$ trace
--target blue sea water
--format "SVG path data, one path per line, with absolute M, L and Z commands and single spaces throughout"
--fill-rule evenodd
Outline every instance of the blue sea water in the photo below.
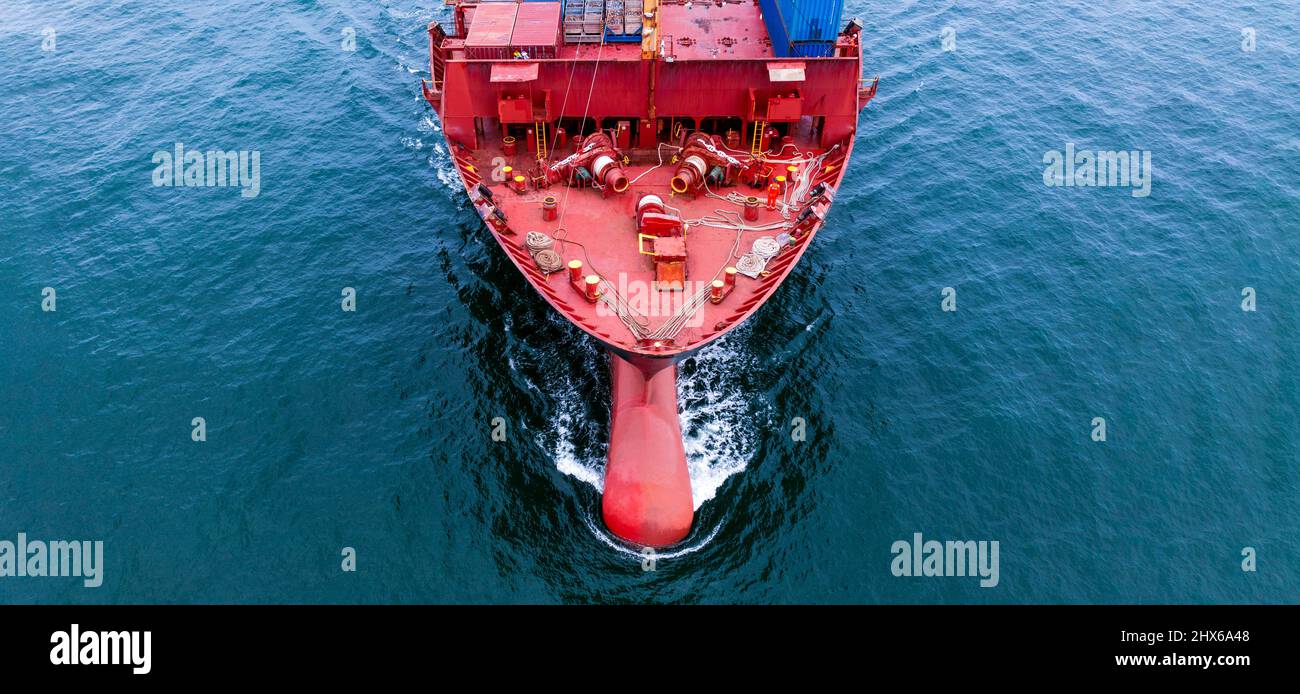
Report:
M 0 14 L 0 538 L 104 540 L 104 586 L 90 589 L 73 579 L 0 578 L 0 602 L 1296 602 L 1300 580 L 1300 298 L 1300 13 L 1293 2 L 943 2 L 850 0 L 845 13 L 863 18 L 867 71 L 881 76 L 879 96 L 863 114 L 852 166 L 825 229 L 781 291 L 746 327 L 682 366 L 679 388 L 698 512 L 696 532 L 651 571 L 600 528 L 598 495 L 610 390 L 600 350 L 540 303 L 490 242 L 455 184 L 437 120 L 418 92 L 427 67 L 425 24 L 449 16 L 440 1 L 3 2 Z M 917 532 L 927 539 L 999 541 L 1000 583 L 986 589 L 974 579 L 894 577 L 890 545 Z M 179 142 L 190 148 L 259 151 L 260 193 L 153 186 L 154 156 Z M 1080 149 L 1150 151 L 1152 190 L 1046 186 L 1043 157 L 1072 143 Z M 340 571 L 342 547 L 356 549 L 357 572 Z M 343 288 L 356 288 L 356 312 L 340 310 Z M 492 418 L 506 420 L 507 441 L 490 440 Z M 207 441 L 191 441 L 193 417 L 205 418 Z M 807 421 L 807 441 L 790 440 L 794 417 Z M 57 311 L 41 311 L 43 288 L 56 289 Z M 941 311 L 944 287 L 956 290 L 957 311 Z M 1243 288 L 1254 288 L 1258 310 L 1242 311 Z M 1106 441 L 1092 441 L 1094 417 L 1106 419 Z M 1255 548 L 1257 571 L 1242 571 L 1245 547 Z

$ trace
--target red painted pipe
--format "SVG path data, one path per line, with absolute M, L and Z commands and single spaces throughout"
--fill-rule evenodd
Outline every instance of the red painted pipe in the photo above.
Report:
M 602 505 L 606 526 L 620 538 L 640 545 L 660 547 L 677 543 L 688 534 L 693 518 L 693 500 L 678 417 L 675 365 L 665 359 L 637 366 L 611 352 L 612 394 L 611 429 Z

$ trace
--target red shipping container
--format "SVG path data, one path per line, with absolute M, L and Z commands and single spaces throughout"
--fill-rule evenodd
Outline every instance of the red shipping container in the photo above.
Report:
M 519 53 L 525 54 L 530 59 L 553 59 L 557 57 L 561 23 L 561 2 L 525 2 L 519 5 L 510 42 L 512 54 Z
M 507 59 L 510 55 L 510 40 L 515 24 L 518 5 L 514 3 L 487 3 L 476 6 L 465 42 L 466 58 L 471 59 Z

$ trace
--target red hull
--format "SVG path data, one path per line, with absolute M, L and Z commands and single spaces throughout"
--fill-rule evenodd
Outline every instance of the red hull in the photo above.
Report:
M 526 27 L 528 60 L 509 60 L 524 51 L 509 47 L 511 9 L 463 2 L 457 6 L 458 39 L 430 25 L 431 80 L 424 95 L 439 113 L 458 174 L 493 237 L 539 295 L 568 320 L 610 349 L 613 392 L 610 442 L 603 503 L 606 524 L 616 535 L 639 545 L 661 546 L 679 542 L 689 531 L 694 509 L 677 415 L 674 363 L 737 327 L 767 301 L 808 248 L 826 216 L 851 154 L 858 113 L 876 93 L 860 81 L 861 57 L 855 24 L 837 39 L 832 57 L 775 60 L 757 6 L 741 2 L 687 5 L 647 1 L 646 40 L 638 44 L 564 45 L 547 46 L 535 20 Z M 484 22 L 476 33 L 461 11 L 476 7 Z M 532 16 L 552 16 L 545 10 L 518 6 Z
M 689 533 L 693 517 L 693 499 L 678 417 L 675 366 L 671 364 L 648 376 L 645 370 L 611 353 L 612 403 L 610 442 L 606 468 L 602 509 L 607 527 L 619 537 L 647 546 L 666 546 L 678 542 Z

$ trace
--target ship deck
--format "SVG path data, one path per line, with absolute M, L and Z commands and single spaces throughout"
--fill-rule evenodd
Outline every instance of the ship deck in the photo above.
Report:
M 672 60 L 766 60 L 774 57 L 769 36 L 759 8 L 756 4 L 739 4 L 727 3 L 720 6 L 703 3 L 684 5 L 660 5 L 658 17 L 660 38 L 665 44 L 665 52 Z
M 690 353 L 739 325 L 766 301 L 810 244 L 829 209 L 852 148 L 858 115 L 874 93 L 860 82 L 861 57 L 855 28 L 824 41 L 822 57 L 799 58 L 789 45 L 778 59 L 758 2 L 729 0 L 721 2 L 661 3 L 645 16 L 642 41 L 608 42 L 610 24 L 594 33 L 562 19 L 555 8 L 459 2 L 456 37 L 430 24 L 430 80 L 423 85 L 426 99 L 437 109 L 461 179 L 487 229 L 538 293 L 566 318 L 623 357 L 673 358 Z M 668 213 L 640 225 L 637 205 L 648 195 L 657 196 Z M 781 186 L 780 200 L 769 210 L 766 201 L 769 185 Z M 517 21 L 524 10 L 554 24 Z M 589 145 L 585 134 L 603 133 Z M 535 136 L 543 138 L 540 160 Z
M 481 182 L 491 190 L 493 202 L 505 213 L 510 228 L 504 233 L 487 225 L 493 236 L 540 294 L 569 320 L 610 347 L 626 354 L 667 357 L 697 349 L 738 325 L 757 309 L 782 281 L 814 236 L 820 221 L 780 249 L 757 278 L 736 274 L 734 286 L 719 304 L 706 300 L 711 283 L 751 250 L 756 240 L 789 231 L 802 204 L 768 211 L 765 191 L 737 184 L 691 196 L 673 194 L 669 183 L 678 165 L 671 163 L 672 148 L 662 145 L 662 164 L 655 150 L 629 150 L 630 163 L 623 168 L 632 185 L 625 192 L 604 194 L 596 189 L 555 184 L 547 188 L 517 192 L 504 182 L 494 182 L 489 173 L 503 161 L 519 172 L 536 165 L 533 152 L 522 150 L 509 157 L 497 146 L 460 151 L 457 161 L 467 190 Z M 655 284 L 654 258 L 644 253 L 636 222 L 635 204 L 646 194 L 657 195 L 686 222 L 686 286 L 679 290 L 662 290 Z M 811 184 L 825 183 L 833 192 L 840 182 L 851 141 L 813 162 L 823 152 L 813 146 L 809 132 L 794 132 L 795 143 L 770 159 L 783 170 L 785 160 L 799 160 L 799 176 L 813 176 Z M 525 243 L 530 230 L 548 235 L 566 267 L 548 275 L 539 270 Z M 583 261 L 582 275 L 596 274 L 603 278 L 601 300 L 588 303 L 580 283 L 572 284 L 567 264 L 574 259 Z M 738 199 L 752 195 L 762 200 L 756 220 L 745 222 Z M 543 219 L 542 200 L 553 195 L 558 207 L 555 220 Z M 683 308 L 694 296 L 701 307 L 692 312 Z M 683 324 L 679 331 L 664 326 L 671 321 Z M 496 143 L 501 139 L 488 132 L 485 142 Z M 631 307 L 620 315 L 619 303 Z M 824 214 L 828 199 L 818 212 Z M 646 240 L 646 250 L 655 242 Z

